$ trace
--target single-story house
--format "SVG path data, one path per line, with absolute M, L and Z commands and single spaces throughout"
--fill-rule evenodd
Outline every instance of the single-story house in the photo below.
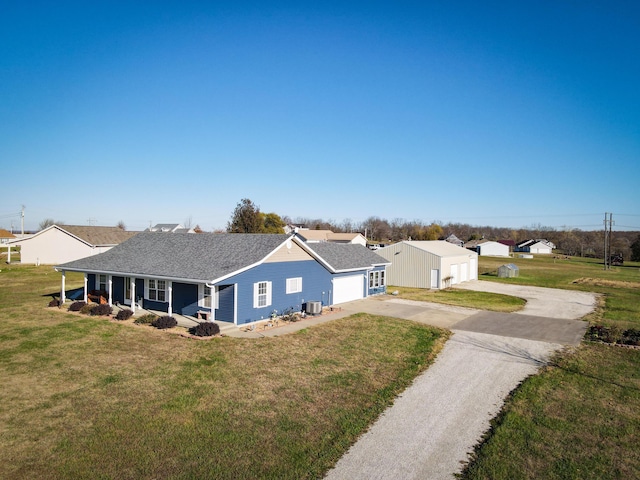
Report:
M 117 227 L 93 226 L 52 225 L 27 238 L 11 242 L 12 245 L 19 245 L 21 252 L 21 264 L 55 264 L 74 260 L 106 252 L 113 247 L 129 239 L 138 233 L 125 231 Z
M 319 302 L 323 305 L 333 305 L 386 292 L 385 271 L 388 261 L 360 245 L 329 243 L 307 244 L 294 235 L 278 234 L 177 234 L 166 235 L 150 232 L 143 232 L 105 253 L 56 266 L 56 270 L 62 272 L 62 296 L 65 289 L 65 271 L 84 272 L 84 299 L 93 290 L 104 292 L 109 302 L 130 305 L 134 312 L 139 308 L 191 316 L 202 316 L 204 311 L 209 319 L 243 325 L 269 318 L 274 311 L 278 314 L 290 309 L 301 311 L 307 302 Z
M 366 239 L 360 232 L 352 233 L 336 233 L 330 230 L 321 230 L 297 229 L 295 232 L 299 238 L 308 243 L 327 242 L 359 244 L 364 246 L 368 245 Z
M 10 232 L 4 229 L 0 229 L 0 243 L 2 243 L 3 244 L 16 239 L 16 236 L 14 235 Z
M 551 254 L 555 246 L 553 243 L 548 241 L 544 239 L 531 239 L 518 243 L 513 251 L 520 252 L 524 252 L 540 254 Z
M 376 253 L 391 263 L 387 268 L 387 284 L 397 286 L 437 289 L 443 288 L 460 283 L 478 278 L 478 254 L 474 252 L 445 241 L 404 241 L 376 250 Z
M 470 241 L 465 244 L 465 248 L 476 252 L 480 256 L 509 256 L 509 247 L 501 243 L 492 241 L 484 240 L 479 240 L 477 241 Z

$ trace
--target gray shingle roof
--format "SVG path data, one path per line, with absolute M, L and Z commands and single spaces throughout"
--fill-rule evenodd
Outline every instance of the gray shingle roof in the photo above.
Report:
M 365 268 L 369 268 L 373 265 L 387 264 L 391 263 L 384 258 L 365 247 L 358 244 L 346 244 L 327 242 L 322 242 L 318 243 L 307 243 L 306 247 L 314 252 L 321 258 L 327 262 L 335 271 L 344 271 Z
M 259 262 L 285 242 L 290 236 L 275 234 L 215 234 L 207 233 L 197 234 L 177 233 L 170 235 L 152 232 L 143 232 L 104 253 L 70 262 L 56 267 L 61 270 L 119 273 L 129 275 L 152 276 L 203 281 L 211 281 L 225 276 Z

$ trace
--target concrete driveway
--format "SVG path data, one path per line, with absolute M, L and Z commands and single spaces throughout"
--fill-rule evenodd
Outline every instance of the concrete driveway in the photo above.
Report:
M 345 305 L 345 312 L 362 311 L 409 319 L 451 329 L 454 333 L 432 366 L 416 380 L 351 448 L 328 474 L 326 479 L 452 479 L 461 469 L 469 454 L 489 427 L 490 421 L 502 408 L 504 398 L 526 378 L 547 363 L 552 354 L 565 345 L 578 344 L 586 326 L 585 322 L 577 320 L 591 311 L 596 303 L 596 295 L 585 295 L 581 292 L 523 287 L 476 281 L 469 284 L 469 288 L 513 295 L 528 299 L 527 308 L 516 314 L 497 314 L 386 297 L 369 299 Z M 563 316 L 557 318 L 549 315 L 557 313 Z

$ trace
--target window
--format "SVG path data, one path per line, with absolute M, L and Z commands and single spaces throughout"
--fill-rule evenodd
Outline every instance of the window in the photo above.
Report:
M 218 293 L 217 288 L 212 289 L 206 285 L 201 284 L 199 287 L 199 306 L 208 308 L 212 308 L 212 302 L 214 310 L 219 308 L 218 299 Z
M 154 300 L 162 302 L 166 302 L 166 281 L 164 280 L 148 279 L 148 294 L 147 296 L 149 300 Z
M 271 282 L 265 281 L 254 283 L 254 308 L 261 308 L 266 307 L 271 305 Z
M 385 280 L 384 276 L 386 271 L 381 270 L 379 271 L 373 271 L 369 273 L 369 288 L 377 288 L 385 286 Z
M 298 293 L 302 292 L 302 277 L 296 277 L 294 278 L 288 278 L 286 281 L 286 294 Z
M 98 287 L 97 289 L 101 291 L 107 291 L 107 275 L 103 275 L 101 274 L 98 279 Z

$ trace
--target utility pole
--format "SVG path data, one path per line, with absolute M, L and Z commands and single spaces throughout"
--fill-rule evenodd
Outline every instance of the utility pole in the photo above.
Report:
M 22 205 L 21 212 L 21 236 L 24 237 L 24 218 L 25 214 L 24 213 L 25 207 L 26 206 Z

